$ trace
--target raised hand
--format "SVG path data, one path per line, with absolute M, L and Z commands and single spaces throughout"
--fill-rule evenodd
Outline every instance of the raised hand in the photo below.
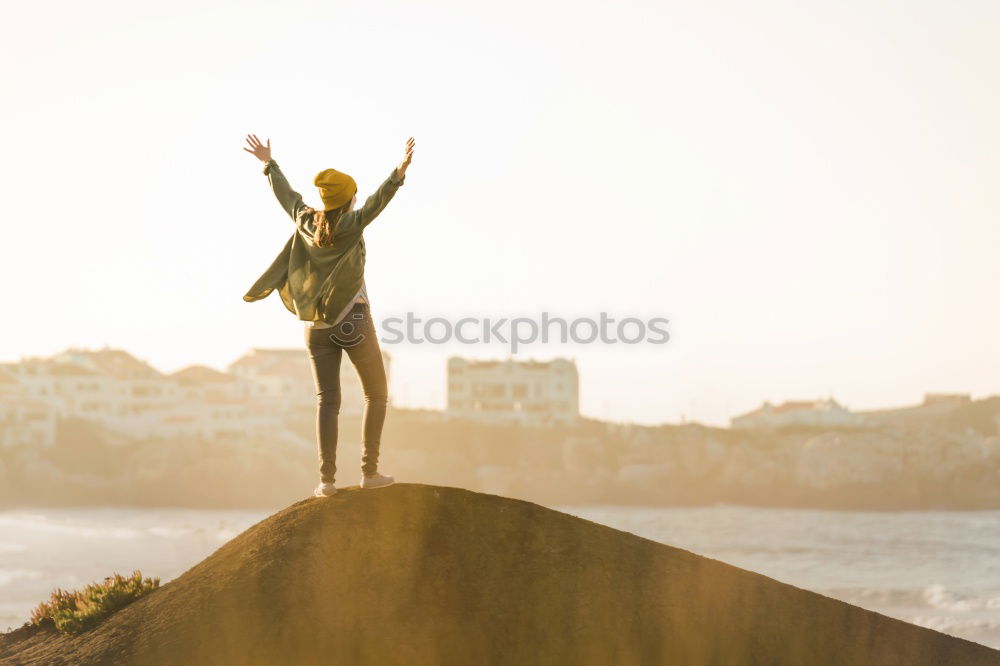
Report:
M 406 170 L 410 164 L 412 160 L 414 141 L 413 137 L 410 137 L 407 142 L 403 161 L 400 164 L 396 169 L 398 175 L 401 179 L 405 174 Z
M 262 144 L 256 136 L 257 135 L 247 135 L 247 142 L 252 148 L 242 148 L 246 151 L 252 154 L 265 163 L 272 159 L 271 156 L 271 149 L 269 139 L 267 139 L 266 146 Z

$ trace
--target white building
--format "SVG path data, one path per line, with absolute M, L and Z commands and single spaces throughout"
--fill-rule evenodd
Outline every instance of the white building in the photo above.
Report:
M 283 410 L 299 408 L 314 409 L 317 403 L 317 392 L 310 358 L 306 349 L 274 349 L 254 348 L 228 366 L 229 373 L 241 381 L 247 392 L 247 397 L 265 400 Z M 360 414 L 364 404 L 362 388 L 356 371 L 345 350 L 341 357 L 340 372 L 342 398 L 340 414 Z M 390 357 L 383 349 L 382 356 L 387 376 L 390 368 Z
M 30 396 L 28 389 L 14 374 L 5 369 L 0 369 L 0 447 L 23 446 L 51 446 L 55 443 L 57 432 L 57 416 L 55 408 L 47 401 Z
M 119 399 L 119 391 L 114 378 L 99 371 L 68 362 L 63 362 L 40 358 L 29 358 L 13 364 L 6 364 L 5 368 L 17 377 L 29 396 L 46 401 L 54 407 L 58 418 L 77 417 L 99 419 L 113 414 Z
M 72 381 L 56 381 L 56 395 L 63 408 L 62 415 L 93 419 L 102 423 L 105 427 L 131 437 L 140 438 L 150 436 L 170 437 L 175 435 L 175 428 L 171 425 L 181 405 L 182 392 L 178 383 L 143 361 L 123 350 L 105 347 L 97 350 L 71 348 L 52 357 L 48 368 L 42 368 L 51 375 L 72 377 Z
M 926 420 L 944 417 L 956 411 L 973 404 L 971 394 L 961 393 L 925 393 L 923 403 L 904 407 L 871 410 L 860 412 L 866 423 L 874 425 L 908 425 L 913 426 Z
M 217 440 L 262 437 L 299 445 L 310 445 L 285 427 L 283 410 L 266 396 L 250 397 L 253 392 L 251 384 L 245 379 L 201 365 L 191 365 L 173 373 L 168 376 L 178 384 L 181 397 L 181 402 L 168 422 L 177 436 L 187 435 Z
M 203 400 L 207 398 L 227 398 L 234 399 L 249 396 L 250 390 L 245 381 L 232 374 L 224 372 L 202 365 L 191 365 L 166 376 L 177 384 L 179 396 L 182 400 L 189 401 Z
M 97 350 L 70 348 L 50 358 L 32 357 L 13 363 L 0 364 L 0 445 L 54 444 L 58 419 L 79 418 L 95 421 L 107 429 L 131 438 L 163 437 L 197 437 L 207 439 L 233 439 L 256 437 L 299 445 L 308 444 L 286 424 L 291 409 L 315 410 L 317 397 L 310 360 L 306 349 L 254 349 L 230 365 L 231 372 L 222 372 L 205 366 L 193 365 L 167 375 L 125 351 L 106 347 Z M 341 361 L 342 413 L 360 413 L 363 406 L 361 385 L 346 352 Z M 389 358 L 383 351 L 383 360 L 388 372 Z
M 256 402 L 248 396 L 250 391 L 238 378 L 203 366 L 192 366 L 167 376 L 143 361 L 122 350 L 106 348 L 93 350 L 71 348 L 50 358 L 30 358 L 3 366 L 22 384 L 26 397 L 49 405 L 53 418 L 82 418 L 100 423 L 103 427 L 131 438 L 159 437 L 163 438 L 196 437 L 207 439 L 228 439 L 255 436 L 301 444 L 301 438 L 286 427 L 281 408 Z M 37 402 L 30 413 L 39 414 Z M 3 402 L 7 411 L 10 400 Z
M 777 406 L 765 401 L 761 407 L 755 410 L 731 419 L 731 428 L 736 429 L 765 429 L 792 426 L 845 426 L 860 423 L 860 418 L 830 398 L 826 400 L 804 401 L 789 401 Z
M 454 357 L 448 359 L 448 398 L 446 415 L 450 418 L 468 419 L 490 423 L 519 423 L 528 425 L 573 424 L 579 417 L 579 380 L 575 363 L 560 357 L 547 362 L 532 361 L 477 361 Z
M 966 393 L 925 393 L 924 397 L 923 406 L 945 405 L 951 407 L 961 406 L 971 404 L 972 400 L 970 394 Z

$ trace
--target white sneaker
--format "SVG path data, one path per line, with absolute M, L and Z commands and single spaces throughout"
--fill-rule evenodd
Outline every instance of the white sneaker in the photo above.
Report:
M 384 475 L 380 473 L 369 476 L 364 474 L 361 481 L 360 486 L 365 489 L 370 488 L 376 488 L 390 485 L 394 483 L 394 477 L 392 476 Z
M 328 497 L 335 494 L 338 491 L 335 487 L 334 483 L 327 483 L 321 482 L 314 491 L 314 495 L 317 497 Z

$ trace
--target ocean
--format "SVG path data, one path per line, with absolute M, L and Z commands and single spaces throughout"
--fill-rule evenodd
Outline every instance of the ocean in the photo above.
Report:
M 558 510 L 681 548 L 888 615 L 1000 649 L 1000 511 L 917 511 L 896 513 L 758 508 L 723 506 L 696 508 L 597 506 L 553 506 Z M 135 569 L 166 582 L 184 572 L 241 531 L 270 514 L 265 511 L 232 511 L 177 509 L 94 508 L 0 510 L 0 629 L 15 628 L 27 620 L 32 608 L 55 588 L 73 589 L 117 572 L 129 573 Z

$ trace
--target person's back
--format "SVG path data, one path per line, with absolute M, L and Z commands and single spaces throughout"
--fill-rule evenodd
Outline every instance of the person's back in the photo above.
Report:
M 409 138 L 403 160 L 359 209 L 355 209 L 357 186 L 349 175 L 330 168 L 320 172 L 313 178 L 323 202 L 323 211 L 306 205 L 298 192 L 294 191 L 271 156 L 269 139 L 265 147 L 254 135 L 249 135 L 247 151 L 259 158 L 278 201 L 297 227 L 281 252 L 243 298 L 247 301 L 257 301 L 277 290 L 285 307 L 305 323 L 304 337 L 312 365 L 317 392 L 316 428 L 320 463 L 320 482 L 313 494 L 326 497 L 336 493 L 334 481 L 339 412 L 341 404 L 340 369 L 342 354 L 346 351 L 361 380 L 365 401 L 362 423 L 362 488 L 384 487 L 393 483 L 394 477 L 377 472 L 381 436 L 388 402 L 387 380 L 364 279 L 365 252 L 363 231 L 381 212 L 403 184 L 415 142 Z

